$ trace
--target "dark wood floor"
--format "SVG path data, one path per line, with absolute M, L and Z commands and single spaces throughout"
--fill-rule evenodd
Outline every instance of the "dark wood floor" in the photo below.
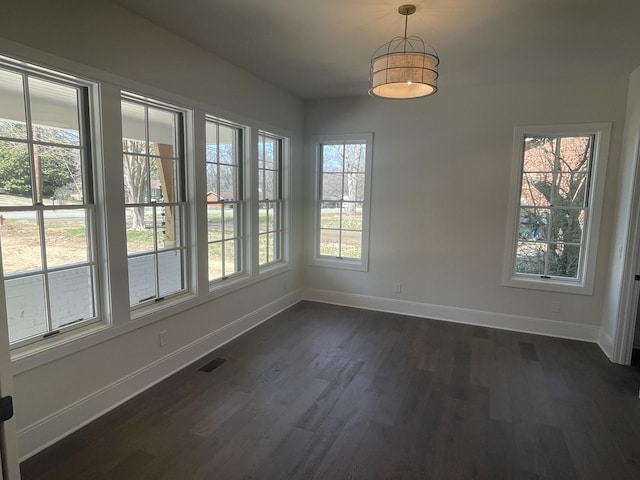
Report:
M 56 479 L 73 480 L 104 479 L 130 480 L 252 479 L 562 479 L 640 479 L 640 369 L 610 364 L 597 345 L 320 304 L 302 302 L 158 385 L 22 464 L 24 480 Z M 217 357 L 228 360 L 208 374 L 198 369 Z

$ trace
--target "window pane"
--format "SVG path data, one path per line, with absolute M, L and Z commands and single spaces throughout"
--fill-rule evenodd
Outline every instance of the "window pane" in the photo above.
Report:
M 322 168 L 323 172 L 344 172 L 344 144 L 338 145 L 322 145 Z
M 266 199 L 267 197 L 265 190 L 265 171 L 263 170 L 259 170 L 258 175 L 258 199 L 261 201 Z
M 344 177 L 343 174 L 335 174 L 331 173 L 327 174 L 325 173 L 322 177 L 322 199 L 326 201 L 333 201 L 337 202 L 343 199 L 343 181 Z
M 3 220 L 3 224 L 0 228 L 0 238 L 2 242 L 2 258 L 4 274 L 8 275 L 16 273 L 42 269 L 40 230 L 36 212 L 32 211 L 24 211 L 22 212 L 2 212 Z
M 259 170 L 263 170 L 265 168 L 265 164 L 264 160 L 265 156 L 265 152 L 264 137 L 261 135 L 259 135 L 258 140 L 259 144 L 258 145 L 258 168 Z
M 580 246 L 576 245 L 556 244 L 549 244 L 549 268 L 548 275 L 571 278 L 577 278 L 579 271 Z
M 355 201 L 361 202 L 364 201 L 364 197 L 365 175 L 360 173 L 352 174 L 354 173 L 349 173 L 345 175 L 344 182 L 344 187 L 345 191 L 344 200 Z
M 344 168 L 346 172 L 357 173 L 355 172 L 365 173 L 365 144 L 347 144 L 345 147 L 345 153 Z
M 176 135 L 176 114 L 174 113 L 150 107 L 148 110 L 149 146 L 151 154 L 164 157 L 176 157 L 175 145 Z
M 545 273 L 545 260 L 547 248 L 547 244 L 530 242 L 518 242 L 516 253 L 515 271 L 518 273 L 544 275 Z
M 180 207 L 171 205 L 156 208 L 156 223 L 159 230 L 157 234 L 158 242 L 157 249 L 169 249 L 182 246 L 180 225 L 182 224 L 180 217 L 182 210 Z
M 33 136 L 35 141 L 76 145 L 80 145 L 80 137 L 78 117 L 78 100 L 77 89 L 34 78 L 29 78 L 29 88 L 31 112 L 31 119 L 33 127 Z
M 236 144 L 236 137 L 237 129 L 222 125 L 219 126 L 219 162 L 225 164 L 237 164 L 236 158 L 236 153 L 237 149 Z
M 276 194 L 277 192 L 277 178 L 275 172 L 268 170 L 264 171 L 264 186 L 263 184 L 264 192 L 264 199 L 273 200 L 277 198 Z
M 147 153 L 145 123 L 145 107 L 136 103 L 123 101 L 121 104 L 123 137 L 123 151 L 135 153 Z
M 234 240 L 224 242 L 225 256 L 225 276 L 228 276 L 239 271 L 236 264 L 237 259 L 236 254 L 236 248 L 237 242 Z
M 125 154 L 123 157 L 125 196 L 125 203 L 133 204 L 138 203 L 144 203 L 149 202 L 150 198 L 149 185 L 149 171 L 147 163 L 147 157 Z
M 548 235 L 547 231 L 550 212 L 548 209 L 521 208 L 520 213 L 520 219 L 518 235 L 520 239 L 524 240 L 539 241 L 544 241 L 548 240 Z
M 361 254 L 362 234 L 360 231 L 342 231 L 342 239 L 341 256 L 344 258 L 350 258 L 357 259 L 361 258 Z
M 160 252 L 158 255 L 158 269 L 159 291 L 159 295 L 164 296 L 184 290 L 183 261 L 183 255 L 181 249 L 167 252 Z
M 275 250 L 275 238 L 276 234 L 272 233 L 270 233 L 264 236 L 266 236 L 267 246 L 266 244 L 267 252 L 267 262 L 271 262 L 277 259 L 278 257 L 277 253 Z
M 56 147 L 34 145 L 34 163 L 36 176 L 40 173 L 42 180 L 42 193 L 38 196 L 41 202 L 48 203 L 46 200 L 68 203 L 83 203 L 83 183 L 81 165 L 80 150 L 72 148 Z
M 279 235 L 276 233 L 265 233 L 259 235 L 259 261 L 261 265 L 275 261 L 280 259 L 280 255 L 276 248 L 276 239 Z
M 523 176 L 520 201 L 522 205 L 535 206 L 549 206 L 551 203 L 551 194 L 553 182 L 553 177 L 552 173 L 524 173 Z
M 9 205 L 15 205 L 32 204 L 32 189 L 31 166 L 29 156 L 28 147 L 26 144 L 6 141 L 0 141 L 0 185 L 7 194 L 18 196 L 24 198 L 19 198 L 7 199 Z
M 224 238 L 227 239 L 233 238 L 238 236 L 238 224 L 235 218 L 235 214 L 237 205 L 235 204 L 229 204 L 223 206 L 224 224 Z
M 73 323 L 95 317 L 93 274 L 91 266 L 69 269 L 50 273 L 49 278 L 50 300 L 52 323 L 54 329 Z
M 219 185 L 218 165 L 209 163 L 206 165 L 207 177 L 207 201 L 212 202 L 220 200 L 219 196 L 220 192 Z
M 276 164 L 275 160 L 277 152 L 277 140 L 273 139 L 266 138 L 264 145 L 264 168 L 267 169 L 272 169 L 272 170 L 276 168 Z
M 556 155 L 557 139 L 553 138 L 526 137 L 525 142 L 523 172 L 550 172 L 554 170 L 556 163 Z
M 45 238 L 45 242 L 48 267 L 52 267 L 88 261 L 88 247 L 87 212 L 84 210 L 49 210 L 44 212 Z
M 128 258 L 128 270 L 129 284 L 130 304 L 134 305 L 150 299 L 156 298 L 156 285 L 155 280 L 156 276 L 155 255 L 145 255 L 143 256 Z
M 27 135 L 24 99 L 23 83 L 23 79 L 22 75 L 3 70 L 0 70 L 0 137 L 5 137 L 21 139 L 26 139 Z
M 268 232 L 268 226 L 271 220 L 271 215 L 272 215 L 269 202 L 264 202 L 260 204 L 259 213 L 259 233 Z
M 582 173 L 558 172 L 557 174 L 554 192 L 554 198 L 553 202 L 554 206 L 574 206 L 581 207 L 585 206 L 585 200 L 588 187 L 588 178 L 586 174 Z
M 338 257 L 340 254 L 340 230 L 320 230 L 320 255 L 327 256 Z
M 153 209 L 149 207 L 131 207 L 125 209 L 127 241 L 127 249 L 128 253 L 134 253 L 154 250 L 155 245 L 154 236 L 154 226 Z
M 220 180 L 220 198 L 226 200 L 233 200 L 237 198 L 236 189 L 237 168 L 230 166 L 219 166 Z
M 208 245 L 208 259 L 209 281 L 213 281 L 222 277 L 222 243 L 214 243 Z
M 223 237 L 222 232 L 222 206 L 218 204 L 219 205 L 209 205 L 207 210 L 208 214 L 208 242 L 222 240 Z
M 262 232 L 259 236 L 259 262 L 261 265 L 268 262 L 268 234 Z
M 342 208 L 342 221 L 341 228 L 344 230 L 353 230 L 362 231 L 362 203 L 344 202 Z
M 581 243 L 584 226 L 585 211 L 581 209 L 554 209 L 551 213 L 551 241 L 571 243 Z
M 207 121 L 206 124 L 206 134 L 207 152 L 207 156 L 206 161 L 211 162 L 216 162 L 217 160 L 216 154 L 218 141 L 218 126 L 216 123 Z
M 323 229 L 339 229 L 341 224 L 341 210 L 338 208 L 333 208 L 334 204 L 327 202 L 323 202 L 323 206 L 321 209 L 320 227 Z M 332 208 L 328 208 L 324 207 L 324 205 L 331 205 Z
M 584 136 L 580 137 L 564 137 L 560 139 L 560 150 L 559 154 L 561 161 L 560 169 L 566 171 L 587 173 L 589 169 L 591 154 L 591 149 L 593 138 L 592 136 Z
M 177 171 L 177 164 L 176 160 L 163 158 L 164 159 L 150 159 L 150 170 L 151 180 L 150 184 L 151 190 L 151 202 L 167 202 L 174 203 L 179 201 L 176 179 Z
M 271 231 L 276 231 L 280 229 L 280 211 L 279 213 L 280 206 L 280 202 L 271 202 L 269 205 L 269 218 L 270 222 L 267 228 Z
M 44 275 L 34 275 L 12 279 L 5 279 L 5 290 L 7 302 L 7 310 L 9 337 L 11 343 L 46 333 L 48 329 L 47 322 L 47 313 L 45 304 Z

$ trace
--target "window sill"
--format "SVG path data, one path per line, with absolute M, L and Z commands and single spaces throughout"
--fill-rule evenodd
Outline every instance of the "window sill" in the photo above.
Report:
M 361 260 L 338 259 L 329 257 L 315 257 L 310 261 L 310 265 L 320 267 L 342 269 L 367 272 L 368 270 L 368 263 Z
M 585 295 L 593 295 L 593 285 L 589 285 L 576 281 L 565 281 L 557 279 L 544 279 L 536 277 L 527 278 L 525 277 L 510 277 L 503 280 L 502 285 L 508 287 L 521 288 L 548 291 L 552 292 Z

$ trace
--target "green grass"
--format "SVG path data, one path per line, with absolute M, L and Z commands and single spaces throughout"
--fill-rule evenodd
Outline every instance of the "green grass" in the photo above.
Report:
M 4 193 L 0 193 L 0 207 L 30 206 L 34 204 L 30 196 L 20 196 Z M 48 198 L 43 199 L 43 204 L 48 206 L 51 205 L 61 206 L 64 205 L 79 205 L 83 203 L 76 200 L 64 200 L 62 201 L 58 200 L 54 202 Z

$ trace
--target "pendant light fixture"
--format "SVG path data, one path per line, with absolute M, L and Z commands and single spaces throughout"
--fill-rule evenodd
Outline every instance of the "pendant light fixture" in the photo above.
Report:
M 407 37 L 408 16 L 416 12 L 416 5 L 407 4 L 399 7 L 398 12 L 405 17 L 405 28 L 403 37 L 397 36 L 387 43 L 378 48 L 374 53 L 371 60 L 369 94 L 377 97 L 393 99 L 409 99 L 422 97 L 434 94 L 437 90 L 438 67 L 439 59 L 435 49 L 416 36 Z

